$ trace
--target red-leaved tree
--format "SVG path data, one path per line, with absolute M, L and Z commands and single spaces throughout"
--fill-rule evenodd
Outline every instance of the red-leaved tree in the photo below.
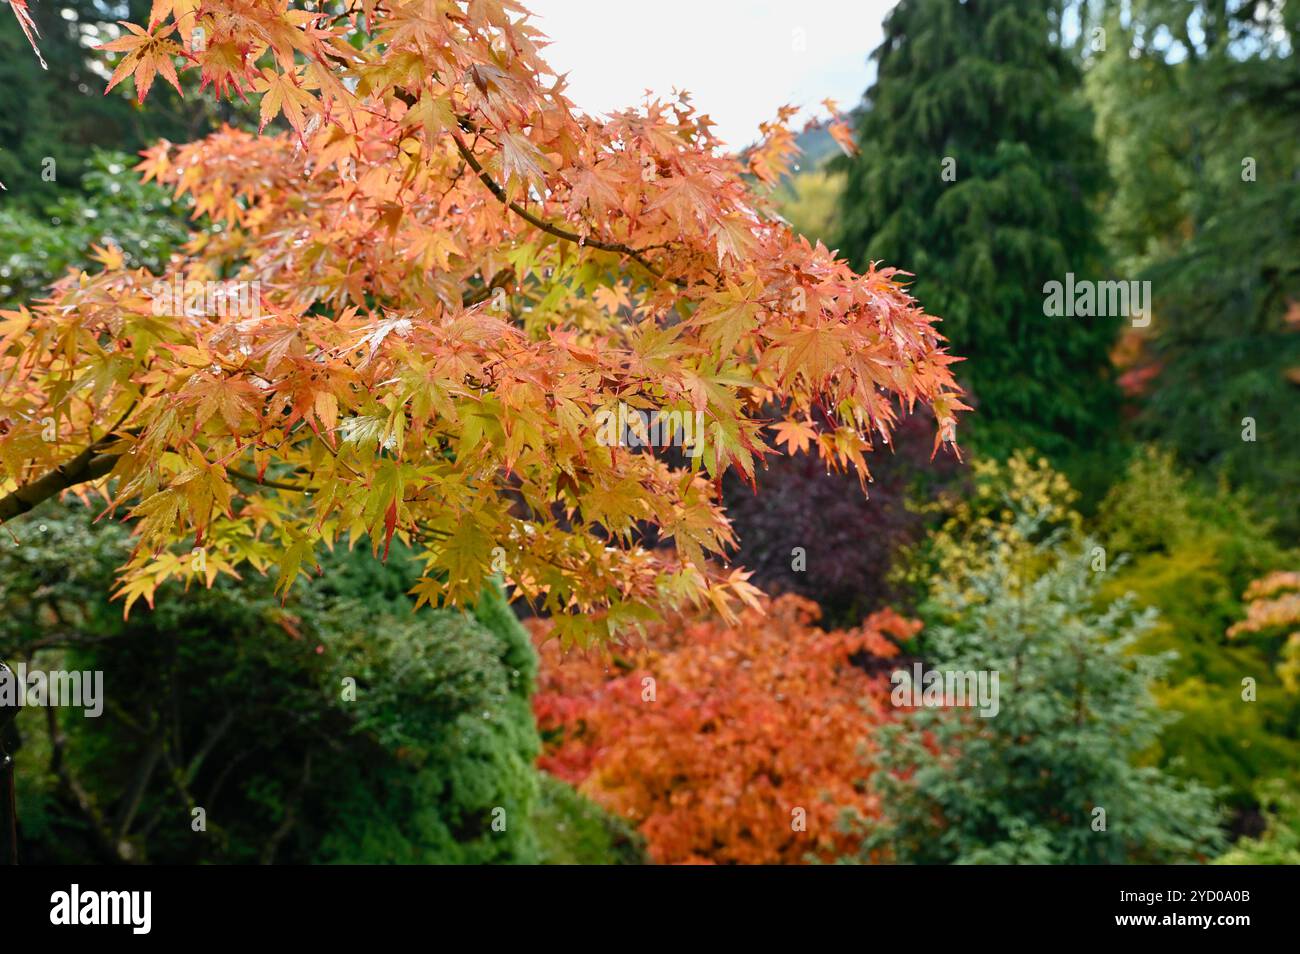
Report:
M 867 789 L 863 750 L 869 732 L 889 711 L 888 660 L 899 652 L 896 640 L 910 639 L 920 627 L 890 611 L 879 611 L 854 630 L 826 632 L 813 625 L 820 614 L 815 604 L 789 594 L 743 613 L 732 626 L 719 619 L 675 618 L 649 628 L 644 644 L 609 654 L 565 655 L 542 620 L 531 622 L 543 660 L 534 708 L 547 745 L 541 767 L 575 784 L 595 800 L 640 826 L 655 860 L 662 863 L 791 863 L 816 857 L 829 860 L 857 849 L 857 841 L 836 825 L 842 809 L 851 805 L 870 818 L 875 797 Z

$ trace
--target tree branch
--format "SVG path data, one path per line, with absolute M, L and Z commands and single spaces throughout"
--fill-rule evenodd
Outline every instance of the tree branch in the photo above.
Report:
M 269 839 L 259 860 L 262 865 L 269 865 L 273 864 L 280 845 L 296 825 L 298 808 L 302 801 L 311 777 L 312 752 L 308 750 L 305 756 L 301 774 L 296 791 L 285 807 L 281 822 Z
M 546 233 L 569 242 L 627 256 L 638 263 L 657 279 L 669 281 L 681 287 L 687 287 L 683 279 L 667 278 L 661 270 L 644 257 L 642 251 L 622 243 L 608 242 L 569 231 L 544 220 L 509 198 L 504 188 L 491 177 L 477 160 L 458 132 L 453 129 L 451 134 L 462 157 L 492 194 L 510 210 L 533 226 Z
M 57 780 L 60 792 L 65 802 L 76 808 L 87 823 L 96 846 L 105 859 L 120 863 L 131 860 L 123 850 L 124 843 L 114 837 L 110 825 L 98 808 L 93 797 L 79 781 L 65 761 L 65 750 L 66 738 L 58 721 L 57 709 L 51 706 L 46 708 L 46 722 L 50 748 L 50 770 Z
M 496 288 L 505 286 L 513 272 L 509 267 L 500 270 L 486 283 L 482 289 L 472 293 L 468 293 L 462 297 L 462 306 L 467 308 L 485 301 L 493 296 Z
M 119 846 L 120 853 L 127 844 L 126 838 L 145 795 L 149 781 L 164 753 L 166 730 L 159 715 L 154 733 L 136 764 L 136 768 L 131 781 L 125 793 L 113 827 L 113 843 Z
M 118 456 L 100 453 L 115 439 L 114 435 L 137 406 L 134 400 L 117 421 L 98 439 L 73 458 L 39 479 L 20 486 L 0 500 L 0 525 L 31 510 L 45 500 L 74 486 L 101 478 L 109 473 L 117 463 Z M 127 433 L 139 433 L 137 428 Z
M 184 777 L 187 785 L 192 784 L 196 778 L 203 762 L 234 723 L 236 712 L 233 708 L 226 711 L 222 718 L 209 732 L 199 749 L 187 764 Z
M 56 468 L 41 478 L 19 487 L 0 500 L 0 523 L 4 523 L 31 510 L 44 501 L 74 486 L 95 480 L 108 474 L 118 461 L 116 456 L 99 454 L 98 450 L 103 444 L 102 440 L 87 448 L 75 457 Z
M 244 481 L 269 488 L 301 493 L 310 492 L 310 488 L 305 486 L 280 482 L 261 477 L 228 467 L 226 472 L 231 476 Z

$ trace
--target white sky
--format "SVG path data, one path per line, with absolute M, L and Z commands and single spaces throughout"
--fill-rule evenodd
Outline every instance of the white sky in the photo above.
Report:
M 553 41 L 542 54 L 556 72 L 569 72 L 567 94 L 582 111 L 595 114 L 639 104 L 646 88 L 667 99 L 674 87 L 691 92 L 695 106 L 714 120 L 716 133 L 737 150 L 756 139 L 758 123 L 774 117 L 778 107 L 787 102 L 822 112 L 819 102 L 829 96 L 844 110 L 856 105 L 872 77 L 866 58 L 881 40 L 883 16 L 898 0 L 522 0 L 539 28 Z

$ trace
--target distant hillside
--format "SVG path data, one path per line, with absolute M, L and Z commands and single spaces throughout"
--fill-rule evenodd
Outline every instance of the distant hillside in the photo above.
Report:
M 812 171 L 834 156 L 841 154 L 841 150 L 829 132 L 828 123 L 821 123 L 804 131 L 796 137 L 796 142 L 802 152 L 798 162 L 800 172 Z
M 841 155 L 842 151 L 829 132 L 829 121 L 813 125 L 795 137 L 802 154 L 799 160 L 799 172 L 809 172 L 820 168 L 823 164 L 836 156 Z M 845 118 L 851 128 L 856 130 L 864 107 L 860 106 L 845 114 Z

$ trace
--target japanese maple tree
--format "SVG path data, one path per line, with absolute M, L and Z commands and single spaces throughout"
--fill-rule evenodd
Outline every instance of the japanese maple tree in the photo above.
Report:
M 644 640 L 615 654 L 564 655 L 546 623 L 531 623 L 543 661 L 533 708 L 547 745 L 539 764 L 639 826 L 657 863 L 795 864 L 810 857 L 832 860 L 858 844 L 838 820 L 848 805 L 867 817 L 876 814 L 876 796 L 867 790 L 861 753 L 871 729 L 889 716 L 889 660 L 898 655 L 898 642 L 914 637 L 921 625 L 887 610 L 874 613 L 858 628 L 826 632 L 814 625 L 820 610 L 809 600 L 791 594 L 743 611 L 734 625 L 714 617 L 665 620 L 648 628 Z
M 868 475 L 866 455 L 918 401 L 934 409 L 939 441 L 952 438 L 961 402 L 942 337 L 890 267 L 857 273 L 823 246 L 793 236 L 765 197 L 795 155 L 785 109 L 742 160 L 726 152 L 685 96 L 596 119 L 576 110 L 539 52 L 544 38 L 510 0 L 377 0 L 295 7 L 282 0 L 155 0 L 149 20 L 105 45 L 117 58 L 110 86 L 131 81 L 142 101 L 155 81 L 196 74 L 202 93 L 260 101 L 262 135 L 225 128 L 191 145 L 158 144 L 146 152 L 141 173 L 191 198 L 202 227 L 161 275 L 127 268 L 114 248 L 99 249 L 100 272 L 68 274 L 41 303 L 0 314 L 0 522 L 65 491 L 102 494 L 108 511 L 132 520 L 139 543 L 120 578 L 126 608 L 169 578 L 277 568 L 281 587 L 312 570 L 317 547 L 368 536 L 377 552 L 396 534 L 415 545 L 426 567 L 418 599 L 449 605 L 472 600 L 493 570 L 503 570 L 514 591 L 554 615 L 564 639 L 590 643 L 666 609 L 704 603 L 732 619 L 739 601 L 757 605 L 744 571 L 719 565 L 734 541 L 717 489 L 728 467 L 750 477 L 768 445 L 815 450 L 828 466 Z M 594 420 L 617 405 L 703 415 L 704 453 L 682 466 L 659 454 L 602 443 Z
M 921 625 L 887 610 L 875 613 L 856 629 L 826 632 L 815 626 L 817 605 L 791 593 L 757 609 L 745 608 L 734 625 L 716 618 L 676 618 L 648 627 L 645 640 L 612 656 L 563 654 L 547 622 L 531 622 L 542 659 L 534 710 L 547 745 L 540 766 L 577 785 L 592 798 L 638 824 L 656 861 L 663 863 L 797 863 L 811 856 L 830 860 L 856 849 L 858 841 L 837 823 L 842 810 L 851 806 L 868 818 L 877 811 L 876 797 L 864 785 L 870 769 L 861 762 L 867 735 L 889 712 L 889 662 Z

